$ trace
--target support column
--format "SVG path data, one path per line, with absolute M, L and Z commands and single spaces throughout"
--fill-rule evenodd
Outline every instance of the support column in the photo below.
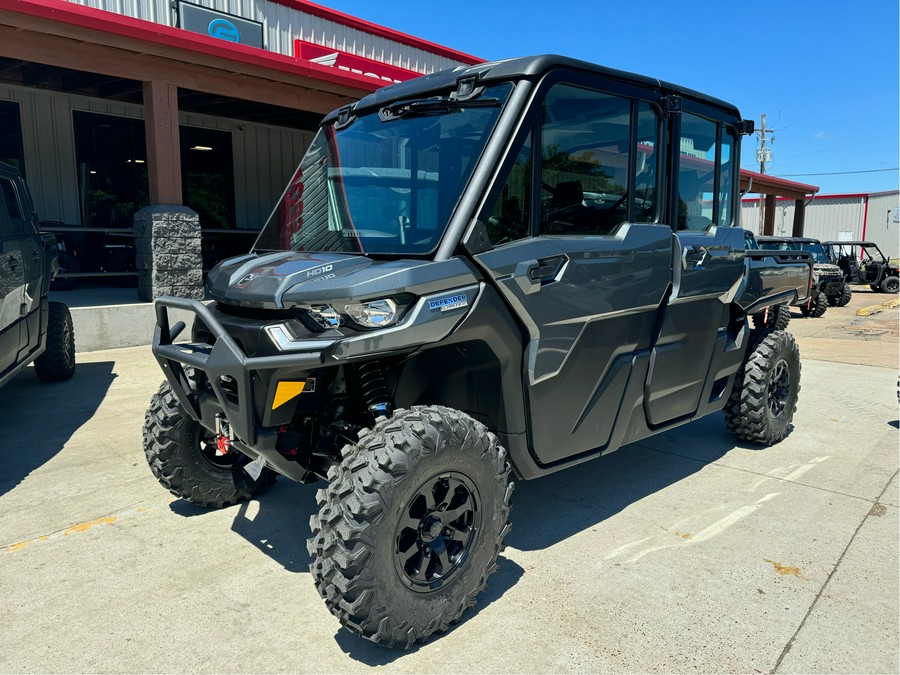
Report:
M 140 300 L 151 301 L 163 295 L 202 299 L 204 294 L 202 272 L 201 235 L 198 213 L 182 205 L 182 199 L 177 87 L 166 82 L 150 81 L 143 83 L 145 127 L 148 158 L 147 162 L 151 205 L 139 210 L 134 217 L 134 230 L 137 253 L 138 295 Z
M 145 127 L 147 149 L 150 202 L 154 204 L 182 205 L 182 199 L 177 86 L 164 82 L 150 81 L 143 83 L 143 92 Z
M 138 296 L 141 301 L 151 301 L 163 295 L 202 299 L 204 295 L 202 270 L 201 233 L 198 214 L 185 206 L 152 205 L 139 210 L 134 217 L 134 228 L 136 247 L 136 266 L 138 274 Z
M 775 213 L 776 207 L 776 195 L 767 195 L 765 197 L 765 210 L 763 230 L 763 235 L 768 236 L 772 236 L 774 233 Z
M 792 236 L 797 237 L 802 237 L 805 223 L 805 211 L 806 201 L 803 199 L 797 199 L 795 202 Z

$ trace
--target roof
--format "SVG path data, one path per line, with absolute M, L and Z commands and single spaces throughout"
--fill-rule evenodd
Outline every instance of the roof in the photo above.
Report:
M 741 169 L 740 174 L 740 189 L 742 193 L 749 193 L 787 197 L 798 199 L 805 199 L 819 192 L 819 186 L 801 183 L 769 175 Z
M 700 92 L 646 76 L 613 69 L 584 61 L 557 55 L 537 55 L 456 67 L 382 88 L 366 96 L 353 107 L 358 110 L 381 107 L 392 101 L 420 97 L 425 94 L 454 88 L 459 78 L 474 75 L 481 81 L 500 81 L 520 79 L 536 79 L 550 70 L 557 68 L 579 71 L 623 82 L 654 88 L 665 94 L 677 94 L 723 110 L 740 119 L 740 113 L 734 105 Z M 323 124 L 332 122 L 337 111 L 323 119 Z

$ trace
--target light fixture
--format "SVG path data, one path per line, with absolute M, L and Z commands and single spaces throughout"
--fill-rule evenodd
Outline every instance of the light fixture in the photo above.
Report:
M 202 151 L 211 151 L 214 149 L 213 148 L 209 146 L 196 145 L 190 148 L 191 150 Z

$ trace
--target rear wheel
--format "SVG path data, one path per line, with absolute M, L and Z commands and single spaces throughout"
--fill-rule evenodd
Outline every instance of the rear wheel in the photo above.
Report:
M 737 438 L 756 443 L 771 445 L 782 440 L 789 432 L 800 389 L 800 361 L 799 350 L 792 335 L 784 331 L 751 331 L 747 355 L 736 376 L 732 392 L 724 409 L 726 427 Z
M 246 457 L 237 451 L 218 454 L 215 436 L 188 415 L 175 396 L 168 381 L 164 381 L 154 396 L 146 413 L 143 429 L 143 442 L 145 455 L 153 473 L 163 486 L 173 494 L 199 506 L 221 508 L 252 497 L 274 482 L 274 473 L 266 468 L 257 480 L 253 480 L 243 468 Z
M 482 424 L 455 410 L 436 406 L 397 410 L 391 419 L 381 418 L 372 430 L 362 432 L 358 444 L 345 446 L 342 461 L 329 476 L 330 484 L 316 495 L 321 511 L 311 518 L 312 537 L 308 540 L 312 576 L 329 609 L 347 629 L 379 644 L 407 648 L 458 621 L 465 610 L 473 606 L 489 577 L 497 568 L 496 560 L 508 529 L 511 489 L 505 451 Z
M 70 379 L 74 375 L 75 367 L 75 353 L 74 330 L 71 314 L 68 307 L 64 303 L 56 302 L 49 302 L 48 321 L 45 351 L 35 361 L 35 373 L 42 382 L 57 382 Z
M 881 290 L 886 293 L 896 294 L 900 290 L 900 278 L 896 277 L 887 277 L 881 281 Z

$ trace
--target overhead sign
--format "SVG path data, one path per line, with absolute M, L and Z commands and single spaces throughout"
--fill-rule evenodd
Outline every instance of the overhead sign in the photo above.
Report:
M 179 1 L 178 5 L 179 27 L 189 31 L 210 36 L 215 38 L 259 48 L 264 48 L 263 35 L 263 24 L 259 22 L 250 20 L 185 2 Z
M 394 66 L 298 39 L 294 41 L 294 54 L 296 58 L 319 64 L 336 68 L 340 70 L 375 79 L 387 84 L 402 82 L 422 75 L 419 73 Z

